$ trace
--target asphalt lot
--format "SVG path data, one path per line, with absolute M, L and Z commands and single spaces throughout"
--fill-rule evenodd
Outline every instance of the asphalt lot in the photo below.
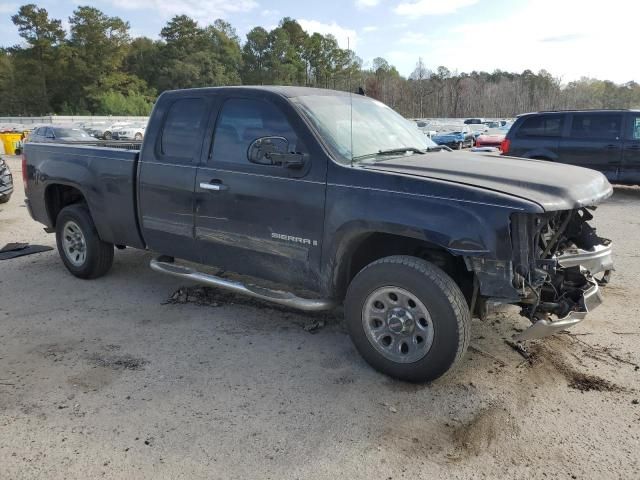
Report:
M 640 222 L 637 218 L 640 188 L 622 187 L 595 213 L 599 233 L 615 241 L 617 269 L 611 284 L 604 291 L 605 303 L 569 334 L 532 344 L 533 361 L 528 362 L 503 341 L 527 324 L 513 309 L 498 312 L 485 322 L 473 321 L 472 347 L 457 370 L 431 385 L 412 385 L 394 381 L 371 370 L 357 354 L 338 318 L 330 318 L 314 335 L 303 328 L 319 318 L 222 296 L 211 305 L 165 303 L 184 283 L 152 272 L 147 266 L 152 254 L 133 250 L 117 251 L 113 270 L 106 277 L 89 282 L 74 278 L 63 268 L 56 250 L 0 262 L 0 478 L 115 478 L 310 479 L 523 478 L 640 478 L 640 306 Z M 17 189 L 9 204 L 0 205 L 0 246 L 10 242 L 28 242 L 54 246 L 55 239 L 29 218 L 24 206 L 19 158 L 8 156 Z

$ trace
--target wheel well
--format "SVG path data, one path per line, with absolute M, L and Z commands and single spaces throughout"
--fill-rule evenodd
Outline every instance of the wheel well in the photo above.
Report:
M 540 155 L 536 155 L 538 156 L 533 156 L 529 158 L 534 159 L 546 161 L 552 161 L 552 159 L 548 157 Z
M 55 227 L 57 217 L 60 211 L 65 207 L 72 204 L 85 202 L 86 201 L 82 193 L 77 188 L 66 185 L 55 184 L 47 187 L 45 194 L 45 198 L 47 210 L 51 225 Z
M 381 258 L 394 255 L 409 255 L 424 259 L 436 265 L 448 274 L 458 285 L 469 301 L 473 290 L 473 273 L 468 271 L 462 257 L 456 256 L 439 246 L 426 241 L 387 233 L 371 233 L 362 238 L 355 246 L 343 265 L 337 279 L 336 292 L 338 298 L 342 300 L 351 281 L 364 267 Z

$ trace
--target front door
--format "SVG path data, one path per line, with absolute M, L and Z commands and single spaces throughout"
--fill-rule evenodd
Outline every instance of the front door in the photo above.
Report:
M 591 112 L 587 113 L 573 113 L 568 135 L 560 140 L 559 153 L 561 162 L 601 171 L 610 181 L 616 181 L 622 160 L 622 125 L 623 117 L 622 113 L 608 112 Z
M 622 166 L 619 179 L 621 183 L 636 184 L 640 184 L 640 113 L 630 113 L 627 117 L 627 122 L 625 128 L 625 135 L 623 147 L 623 155 Z
M 208 160 L 197 170 L 195 235 L 203 263 L 218 266 L 234 272 L 312 289 L 317 287 L 323 229 L 327 160 L 326 156 L 310 154 L 308 130 L 297 120 L 290 106 L 276 104 L 266 98 L 249 96 L 227 98 L 220 106 L 215 125 L 213 142 Z M 284 137 L 288 143 L 288 151 L 304 154 L 306 164 L 292 168 L 280 165 L 266 165 L 251 163 L 248 158 L 249 148 L 256 139 L 269 136 Z

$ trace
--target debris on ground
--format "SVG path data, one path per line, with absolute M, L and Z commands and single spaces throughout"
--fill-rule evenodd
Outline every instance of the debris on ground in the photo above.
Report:
M 469 345 L 468 350 L 474 352 L 492 360 L 499 364 L 502 367 L 506 367 L 506 363 L 502 360 L 491 354 L 482 350 L 476 346 L 472 345 Z
M 166 304 L 179 304 L 194 303 L 203 306 L 203 305 L 217 307 L 224 303 L 231 301 L 236 296 L 227 292 L 222 292 L 213 288 L 204 286 L 191 286 L 189 287 L 181 287 L 173 293 L 165 303 Z
M 583 392 L 592 391 L 599 391 L 620 392 L 625 391 L 625 389 L 604 378 L 595 375 L 582 372 L 577 369 L 567 360 L 566 356 L 557 345 L 552 347 L 548 342 L 535 342 L 529 348 L 529 364 L 534 367 L 539 366 L 550 366 L 565 378 L 569 387 Z
M 569 332 L 563 332 L 563 334 L 573 342 L 579 344 L 582 349 L 582 353 L 586 356 L 597 360 L 606 362 L 610 359 L 617 362 L 633 366 L 636 371 L 640 370 L 640 365 L 630 360 L 621 357 L 612 351 L 612 348 L 598 345 L 593 345 L 577 337 L 577 335 Z
M 42 252 L 53 250 L 53 248 L 48 246 L 38 245 L 30 245 L 27 243 L 9 243 L 0 249 L 0 260 L 6 260 Z
M 308 332 L 313 334 L 316 333 L 325 326 L 325 321 L 322 319 L 318 319 L 304 326 L 303 329 Z
M 531 359 L 530 358 L 530 355 L 525 345 L 521 342 L 514 342 L 509 340 L 505 340 L 505 343 L 522 356 L 527 360 Z
M 288 319 L 292 317 L 294 323 L 310 333 L 316 333 L 330 324 L 334 325 L 340 323 L 342 316 L 333 311 L 319 312 L 301 312 L 295 309 L 266 301 L 208 286 L 194 285 L 196 286 L 184 286 L 177 289 L 163 304 L 171 304 L 175 305 L 192 303 L 199 306 L 219 307 L 230 304 L 241 305 L 285 313 Z

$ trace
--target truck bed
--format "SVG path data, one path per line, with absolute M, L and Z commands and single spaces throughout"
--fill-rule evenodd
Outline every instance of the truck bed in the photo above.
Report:
M 31 143 L 27 142 L 23 148 L 30 180 L 28 186 L 28 206 L 33 218 L 51 228 L 55 225 L 55 214 L 47 209 L 47 198 L 56 194 L 56 189 L 71 187 L 81 192 L 86 200 L 100 236 L 103 240 L 111 243 L 141 248 L 145 246 L 138 226 L 136 181 L 139 150 L 90 145 L 77 145 L 46 143 Z

